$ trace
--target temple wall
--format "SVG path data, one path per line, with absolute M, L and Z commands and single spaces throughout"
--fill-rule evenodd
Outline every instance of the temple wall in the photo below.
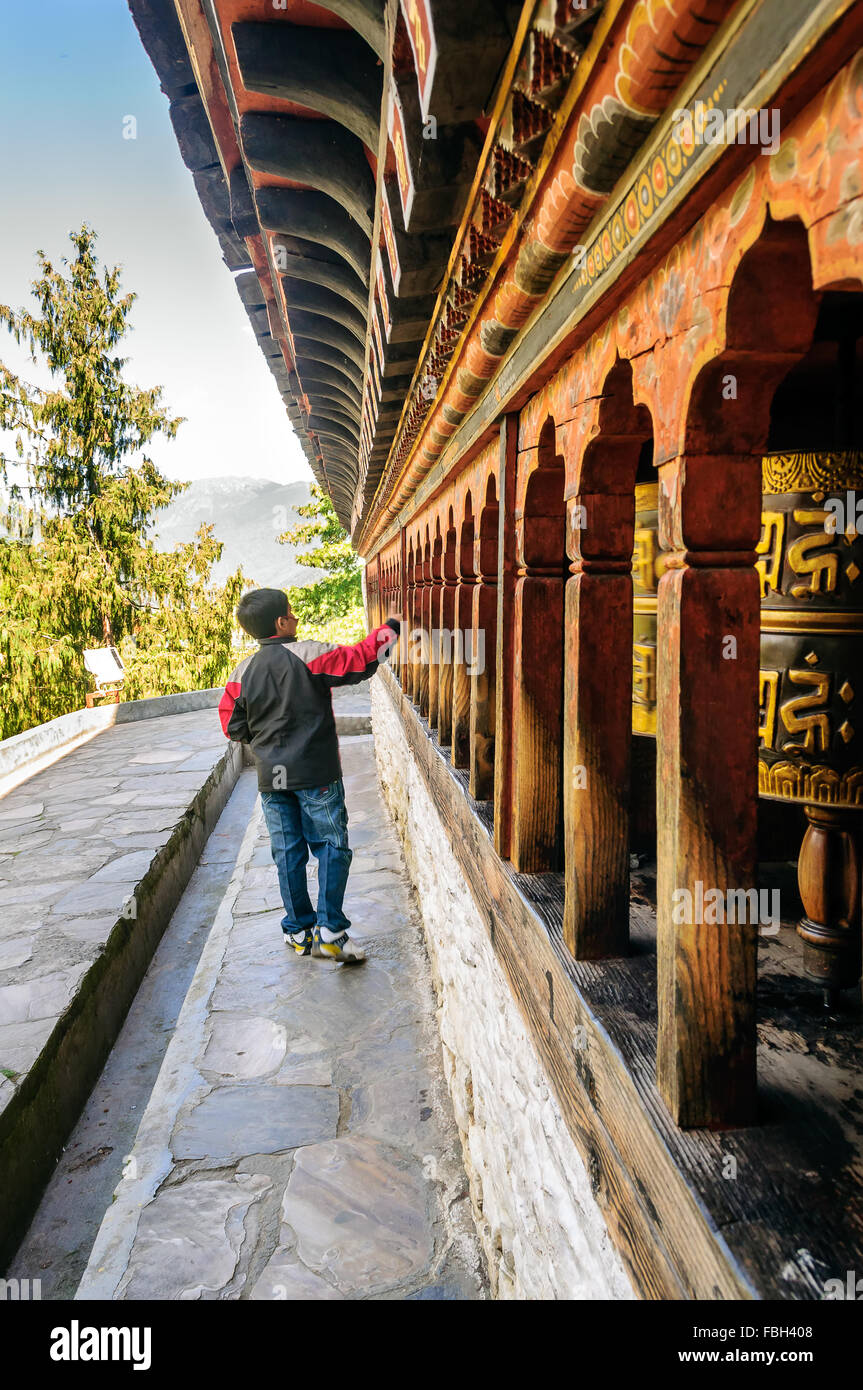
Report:
M 494 1294 L 503 1299 L 620 1299 L 634 1296 L 593 1195 L 586 1168 L 574 1145 L 489 940 L 487 931 L 449 844 L 448 835 L 409 750 L 400 721 L 382 681 L 372 681 L 372 715 L 377 760 L 384 794 L 403 844 L 407 866 L 418 897 L 438 1001 L 444 1064 L 462 1143 L 474 1215 L 487 1259 Z

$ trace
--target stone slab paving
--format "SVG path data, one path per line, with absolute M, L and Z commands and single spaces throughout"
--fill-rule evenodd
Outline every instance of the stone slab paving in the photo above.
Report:
M 210 709 L 117 725 L 67 754 L 0 799 L 0 1113 L 33 1064 L 128 904 L 130 911 L 135 889 L 227 749 L 215 711 Z
M 258 794 L 254 769 L 244 768 L 225 808 L 206 843 L 199 862 L 159 944 L 106 1063 L 61 1154 L 30 1227 L 5 1274 L 20 1280 L 40 1280 L 42 1300 L 72 1299 L 85 1270 L 98 1229 L 124 1167 L 215 916 L 233 872 L 237 854 Z
M 215 707 L 111 726 L 0 798 L 0 1114 L 26 1076 L 127 905 L 133 910 L 135 889 L 227 749 Z M 333 694 L 339 725 L 352 730 L 369 717 L 369 691 L 346 686 Z
M 259 803 L 245 833 L 231 882 L 220 906 L 114 1200 L 107 1211 L 77 1296 L 81 1299 L 443 1299 L 476 1300 L 487 1296 L 457 1133 L 443 1074 L 428 961 L 394 833 L 379 793 L 371 736 L 341 740 L 354 860 L 345 907 L 370 958 L 361 967 L 299 957 L 285 947 L 279 926 L 282 910 Z

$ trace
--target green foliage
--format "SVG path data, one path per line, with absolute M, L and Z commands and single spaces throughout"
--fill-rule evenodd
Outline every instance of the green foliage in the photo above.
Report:
M 296 508 L 297 514 L 307 520 L 279 536 L 279 542 L 314 547 L 296 555 L 300 563 L 326 572 L 327 577 L 309 585 L 291 587 L 288 591 L 291 606 L 300 621 L 302 636 L 343 643 L 357 642 L 365 633 L 365 618 L 362 604 L 361 569 L 349 538 L 337 518 L 330 498 L 318 485 L 312 485 L 310 503 Z
M 119 648 L 127 669 L 123 698 L 130 699 L 216 685 L 224 680 L 232 664 L 233 610 L 246 584 L 239 570 L 221 587 L 210 585 L 210 570 L 222 551 L 209 526 L 201 526 L 195 541 L 161 555 L 148 537 L 152 514 L 186 487 L 165 478 L 145 456 L 137 468 L 123 461 L 160 433 L 173 439 L 181 422 L 162 409 L 160 388 L 140 389 L 122 379 L 126 359 L 114 353 L 126 330 L 135 295 L 121 295 L 119 267 L 99 273 L 94 232 L 86 226 L 69 235 L 77 253 L 58 270 L 38 251 L 41 274 L 32 287 L 40 314 L 0 306 L 0 320 L 37 363 L 40 353 L 51 374 L 51 388 L 43 389 L 21 380 L 0 362 L 0 427 L 15 434 L 16 459 L 2 459 L 0 518 L 0 738 L 83 705 L 90 681 L 83 664 L 83 650 L 110 642 Z

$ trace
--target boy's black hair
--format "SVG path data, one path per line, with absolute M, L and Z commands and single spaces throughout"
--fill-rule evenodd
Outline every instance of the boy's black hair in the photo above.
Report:
M 236 610 L 236 616 L 239 623 L 248 634 L 260 641 L 275 635 L 276 619 L 281 616 L 286 618 L 289 610 L 287 594 L 282 590 L 270 588 L 260 588 L 246 593 L 241 599 Z

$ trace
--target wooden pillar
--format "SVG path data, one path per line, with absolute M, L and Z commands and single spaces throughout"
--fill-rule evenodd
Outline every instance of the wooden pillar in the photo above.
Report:
M 564 614 L 566 547 L 563 460 L 554 455 L 534 469 L 527 482 L 523 517 L 516 525 L 518 567 L 514 602 L 513 807 L 511 861 L 519 872 L 556 871 L 562 867 L 563 827 L 563 776 Z
M 459 640 L 454 648 L 451 748 L 451 762 L 454 767 L 467 768 L 470 760 L 470 678 L 463 641 Z M 472 516 L 465 516 L 462 523 L 458 554 L 458 579 L 455 602 L 455 625 L 461 634 L 471 629 L 473 617 L 473 589 L 475 582 L 474 559 L 474 522 Z
M 422 564 L 421 555 L 418 549 L 414 554 L 414 562 L 412 566 L 410 582 L 410 616 L 408 650 L 408 693 L 413 703 L 418 705 L 420 684 L 420 643 L 419 636 L 422 619 Z
M 398 608 L 402 616 L 399 646 L 399 674 L 402 691 L 406 689 L 409 674 L 408 661 L 410 622 L 408 600 L 407 539 L 404 530 L 402 532 L 397 574 L 397 586 Z
M 498 481 L 498 561 L 495 666 L 496 677 L 495 708 L 494 837 L 495 850 L 501 858 L 509 858 L 511 850 L 513 791 L 512 756 L 513 751 L 512 726 L 514 699 L 514 598 L 516 571 L 515 509 L 517 471 L 518 415 L 513 413 L 502 418 L 500 430 Z
M 487 800 L 493 798 L 494 780 L 495 701 L 495 667 L 497 611 L 497 578 L 499 510 L 495 500 L 488 500 L 480 515 L 479 534 L 475 542 L 475 565 L 477 580 L 473 592 L 471 636 L 471 653 L 474 669 L 470 677 L 470 769 L 469 792 L 477 800 Z
M 380 569 L 379 562 L 376 566 L 377 572 L 375 576 L 374 593 L 374 606 L 372 614 L 372 626 L 380 626 L 380 616 L 382 609 L 382 599 Z
M 419 583 L 420 593 L 419 616 L 419 628 L 420 632 L 419 645 L 418 687 L 416 700 L 420 714 L 424 717 L 428 717 L 429 707 L 430 639 L 431 621 L 431 545 L 427 539 L 423 554 Z
M 443 541 L 438 531 L 433 546 L 431 564 L 429 606 L 429 708 L 428 715 L 430 727 L 436 728 L 438 720 L 440 653 L 441 606 L 443 583 Z
M 453 694 L 453 677 L 455 656 L 456 606 L 458 583 L 456 556 L 457 531 L 453 525 L 447 531 L 443 556 L 440 619 L 441 629 L 449 636 L 442 644 L 440 658 L 437 725 L 439 744 L 443 747 L 450 745 L 452 738 Z
M 718 920 L 717 899 L 728 902 L 727 890 L 754 888 L 756 867 L 759 592 L 754 563 L 760 516 L 760 469 L 750 456 L 689 456 L 665 463 L 659 468 L 660 541 L 670 555 L 658 589 L 657 826 L 658 1086 L 674 1118 L 683 1127 L 723 1127 L 747 1123 L 754 1118 L 756 1094 L 755 1047 L 756 923 Z
M 409 621 L 407 590 L 407 539 L 403 528 L 400 534 L 400 543 L 396 564 L 397 568 L 395 577 L 397 601 L 397 608 L 402 618 L 397 654 L 398 677 L 402 690 L 406 688 L 408 671 L 407 664 Z
M 633 598 L 631 563 L 635 497 L 631 491 L 623 495 L 581 495 L 569 502 L 567 535 L 572 574 L 566 586 L 564 784 L 565 874 L 564 939 L 576 960 L 626 954 L 629 938 L 629 803 L 631 730 Z

